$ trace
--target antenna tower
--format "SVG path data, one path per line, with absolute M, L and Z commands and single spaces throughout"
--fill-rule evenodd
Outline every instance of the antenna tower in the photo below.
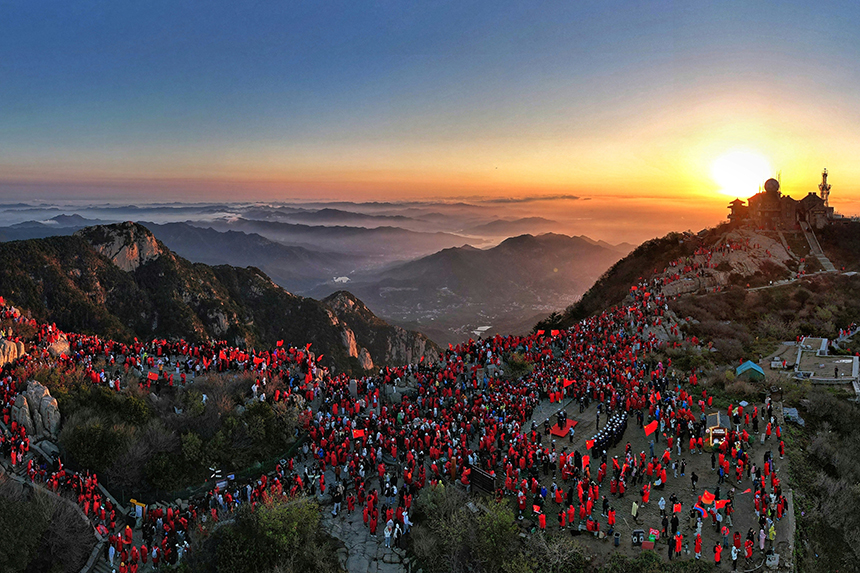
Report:
M 820 196 L 823 201 L 825 206 L 829 208 L 829 198 L 831 186 L 827 181 L 828 172 L 825 167 L 822 173 L 822 181 L 820 185 L 819 183 Z

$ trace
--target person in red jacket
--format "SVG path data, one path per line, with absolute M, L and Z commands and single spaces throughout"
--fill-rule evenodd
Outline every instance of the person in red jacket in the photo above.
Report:
M 699 560 L 701 556 L 702 540 L 701 535 L 697 533 L 695 540 L 695 560 Z
M 716 543 L 714 547 L 714 555 L 715 563 L 718 567 L 721 563 L 721 559 L 722 547 L 720 543 Z

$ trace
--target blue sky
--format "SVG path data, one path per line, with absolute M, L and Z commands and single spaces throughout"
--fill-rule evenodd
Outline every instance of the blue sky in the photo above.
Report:
M 87 184 L 110 195 L 116 187 L 168 195 L 182 190 L 217 195 L 241 189 L 261 197 L 308 196 L 380 198 L 504 192 L 511 194 L 589 188 L 598 193 L 682 193 L 694 186 L 713 155 L 735 144 L 755 147 L 800 188 L 815 181 L 825 160 L 846 192 L 858 143 L 860 79 L 860 10 L 856 3 L 746 2 L 112 2 L 0 2 L 0 190 L 32 185 L 48 194 L 79 193 Z

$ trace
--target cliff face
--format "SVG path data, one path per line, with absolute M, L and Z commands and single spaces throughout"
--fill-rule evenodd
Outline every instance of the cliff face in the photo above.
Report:
M 425 361 L 433 362 L 438 359 L 439 347 L 422 334 L 389 324 L 373 314 L 364 303 L 347 291 L 339 291 L 322 300 L 322 304 L 326 305 L 342 324 L 353 332 L 356 340 L 362 346 L 357 349 L 360 356 L 362 352 L 375 358 L 377 363 L 390 364 L 398 364 L 418 362 L 423 355 Z
M 278 340 L 298 345 L 312 342 L 325 363 L 354 371 L 397 361 L 409 352 L 402 348 L 415 334 L 402 332 L 399 343 L 377 344 L 375 339 L 388 340 L 379 332 L 394 328 L 375 317 L 356 332 L 326 306 L 315 300 L 296 296 L 277 286 L 260 269 L 193 264 L 171 252 L 143 226 L 131 223 L 84 228 L 73 236 L 0 243 L 0 291 L 17 304 L 30 310 L 37 319 L 57 323 L 63 330 L 93 333 L 121 340 L 152 337 L 181 338 L 195 341 L 215 339 L 246 347 L 273 347 Z

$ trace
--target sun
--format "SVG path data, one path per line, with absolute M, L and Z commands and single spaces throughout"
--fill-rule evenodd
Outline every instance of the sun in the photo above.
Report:
M 713 163 L 711 169 L 712 178 L 720 185 L 720 192 L 729 196 L 741 198 L 747 198 L 758 192 L 760 186 L 767 179 L 772 176 L 771 166 L 766 158 L 756 151 L 747 149 L 734 149 L 718 157 Z

